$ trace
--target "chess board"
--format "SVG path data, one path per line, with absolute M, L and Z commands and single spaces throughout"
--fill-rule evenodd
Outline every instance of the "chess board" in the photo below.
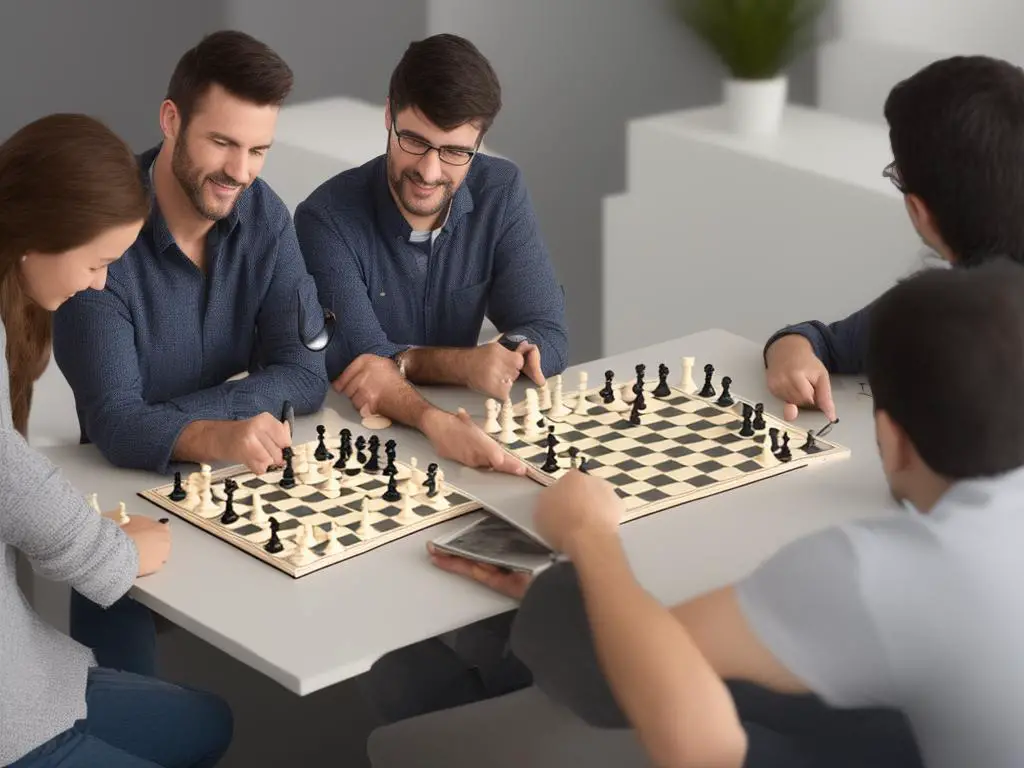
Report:
M 629 421 L 631 407 L 614 408 L 605 404 L 599 387 L 585 389 L 585 413 L 571 413 L 557 418 L 544 411 L 545 432 L 526 440 L 521 422 L 527 406 L 525 401 L 515 404 L 512 411 L 518 416 L 513 441 L 503 445 L 499 434 L 491 434 L 505 450 L 524 464 L 529 478 L 549 486 L 571 468 L 570 448 L 576 447 L 590 474 L 609 480 L 625 503 L 626 512 L 622 522 L 814 464 L 850 456 L 848 448 L 816 436 L 813 448 L 804 448 L 807 434 L 765 411 L 765 426 L 746 438 L 739 434 L 743 426 L 742 408 L 745 401 L 734 395 L 735 403 L 729 406 L 718 405 L 715 396 L 704 398 L 669 384 L 670 393 L 661 398 L 652 394 L 658 382 L 644 381 L 646 409 L 641 411 L 640 426 Z M 764 462 L 762 447 L 773 427 L 778 430 L 779 443 L 788 432 L 791 458 L 785 462 L 773 456 Z M 558 469 L 550 473 L 542 469 L 547 456 L 547 426 L 555 426 Z M 578 392 L 562 395 L 563 403 L 572 410 L 577 404 Z
M 353 456 L 336 498 L 326 495 L 322 488 L 326 481 L 305 485 L 299 472 L 295 474 L 296 485 L 288 489 L 280 487 L 283 470 L 273 470 L 258 476 L 239 465 L 210 473 L 212 497 L 219 510 L 206 516 L 169 497 L 175 484 L 171 483 L 140 492 L 140 496 L 293 577 L 298 578 L 364 553 L 420 530 L 480 509 L 481 505 L 466 493 L 444 481 L 437 492 L 446 505 L 439 510 L 427 495 L 427 489 L 417 482 L 408 521 L 402 520 L 402 501 L 389 502 L 381 498 L 387 488 L 389 477 L 380 472 L 370 472 L 362 468 Z M 222 523 L 220 517 L 225 504 L 224 481 L 230 478 L 237 484 L 232 506 L 239 519 L 229 524 Z M 409 483 L 415 468 L 396 460 L 398 490 L 404 495 L 414 490 Z M 284 549 L 271 554 L 264 547 L 271 535 L 268 521 L 272 516 L 279 524 L 278 535 Z M 263 515 L 253 522 L 253 492 L 259 495 Z M 341 547 L 338 551 L 326 552 L 332 537 Z M 339 439 L 325 443 L 336 456 Z M 312 457 L 314 442 L 302 446 Z M 422 480 L 422 469 L 416 467 L 417 481 Z M 341 470 L 334 470 L 336 479 L 341 477 Z M 361 509 L 366 499 L 366 513 Z M 308 537 L 311 532 L 315 545 Z

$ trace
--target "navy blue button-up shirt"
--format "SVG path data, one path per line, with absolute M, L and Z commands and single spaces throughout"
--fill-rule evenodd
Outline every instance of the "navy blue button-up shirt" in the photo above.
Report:
M 333 380 L 359 354 L 370 353 L 389 357 L 410 346 L 475 346 L 485 314 L 502 334 L 521 334 L 540 347 L 542 369 L 546 377 L 561 372 L 567 366 L 568 344 L 563 292 L 540 235 L 538 224 L 520 170 L 508 160 L 478 154 L 454 197 L 445 223 L 433 242 L 410 243 L 411 228 L 389 193 L 384 155 L 329 179 L 296 208 L 295 226 L 307 267 L 315 279 L 322 304 L 332 309 L 340 320 L 340 330 L 327 352 L 327 373 Z
M 297 413 L 313 412 L 321 406 L 328 386 L 323 353 L 308 351 L 299 340 L 297 306 L 301 292 L 312 334 L 323 321 L 312 279 L 306 272 L 287 207 L 265 182 L 258 179 L 240 195 L 231 214 L 215 224 L 208 235 L 205 274 L 178 248 L 157 205 L 131 248 L 109 268 L 105 290 L 83 292 L 65 303 L 54 315 L 54 357 L 74 392 L 84 440 L 92 440 L 112 463 L 122 466 L 166 472 L 177 438 L 192 421 L 245 419 L 265 411 L 279 415 L 284 401 L 291 400 Z M 145 181 L 149 182 L 148 170 L 158 150 L 153 148 L 139 158 Z M 233 382 L 228 379 L 246 371 L 249 375 Z

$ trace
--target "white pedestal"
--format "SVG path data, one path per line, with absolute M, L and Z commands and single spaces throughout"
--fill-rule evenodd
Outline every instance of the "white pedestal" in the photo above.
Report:
M 710 327 L 719 327 L 752 339 L 765 339 L 782 325 L 808 319 L 835 320 L 864 305 L 920 262 L 921 245 L 907 217 L 901 196 L 880 173 L 891 157 L 885 128 L 789 105 L 778 136 L 754 140 L 728 133 L 724 108 L 718 107 L 672 113 L 633 121 L 628 125 L 627 192 L 604 200 L 604 354 L 613 354 Z

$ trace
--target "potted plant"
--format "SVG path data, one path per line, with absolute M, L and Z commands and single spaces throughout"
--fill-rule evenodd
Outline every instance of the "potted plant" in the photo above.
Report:
M 788 92 L 788 79 L 785 70 L 795 57 L 814 43 L 817 20 L 828 0 L 673 0 L 676 10 L 686 25 L 715 52 L 730 73 L 724 84 L 724 98 L 733 131 L 747 135 L 775 134 L 780 124 Z

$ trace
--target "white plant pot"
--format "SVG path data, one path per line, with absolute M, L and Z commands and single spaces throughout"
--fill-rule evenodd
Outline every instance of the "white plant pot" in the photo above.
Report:
M 769 136 L 778 133 L 787 99 L 788 83 L 788 76 L 782 75 L 771 79 L 753 80 L 726 79 L 724 89 L 724 100 L 728 111 L 730 127 L 733 132 L 746 136 Z

